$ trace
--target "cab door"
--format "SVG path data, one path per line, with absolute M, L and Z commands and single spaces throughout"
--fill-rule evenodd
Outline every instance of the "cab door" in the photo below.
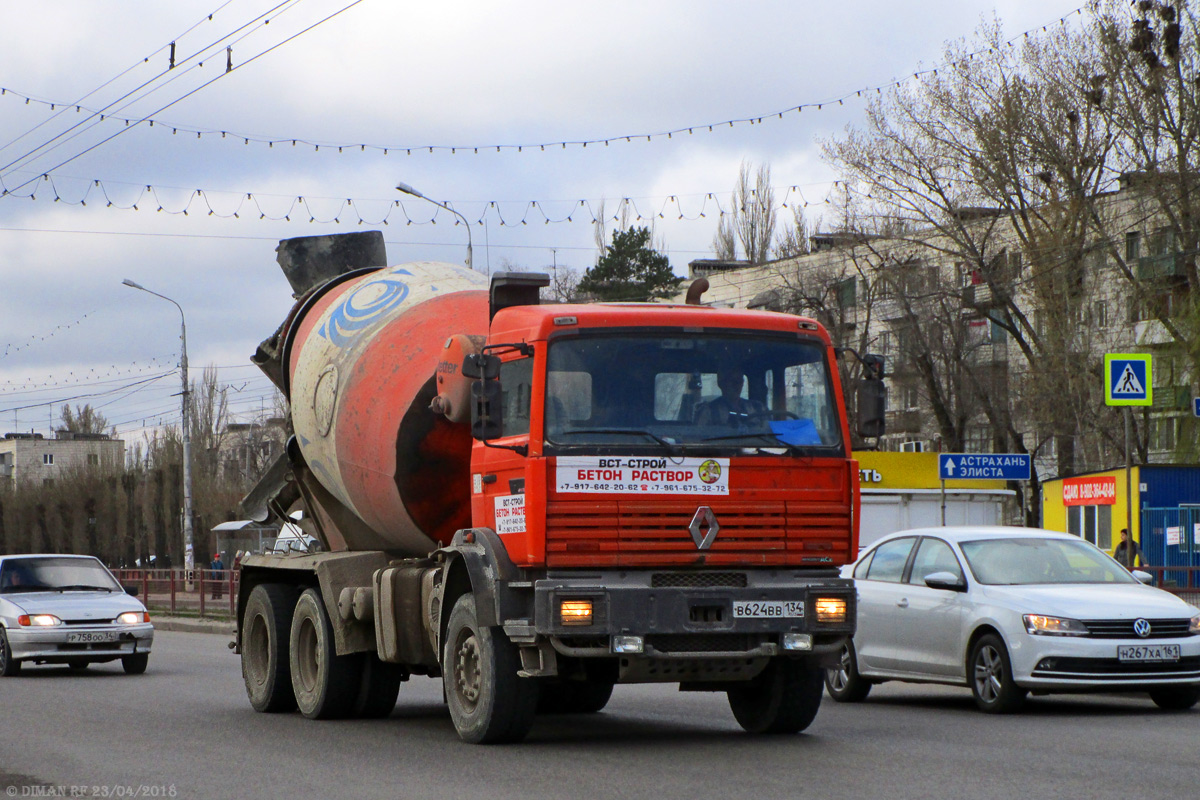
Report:
M 474 441 L 472 457 L 472 516 L 474 525 L 491 528 L 499 534 L 513 560 L 519 563 L 527 560 L 529 551 L 525 496 L 531 421 L 534 402 L 533 388 L 534 358 L 520 353 L 501 355 L 500 377 L 503 432 L 501 437 L 486 442 Z

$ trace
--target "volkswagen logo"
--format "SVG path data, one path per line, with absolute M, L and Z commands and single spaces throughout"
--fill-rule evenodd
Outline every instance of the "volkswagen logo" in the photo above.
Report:
M 1133 626 L 1134 633 L 1141 638 L 1146 638 L 1150 636 L 1152 628 L 1150 622 L 1145 619 L 1140 618 L 1134 621 Z
M 698 549 L 706 550 L 711 546 L 719 531 L 720 527 L 716 517 L 712 510 L 707 506 L 699 506 L 689 525 L 690 534 Z

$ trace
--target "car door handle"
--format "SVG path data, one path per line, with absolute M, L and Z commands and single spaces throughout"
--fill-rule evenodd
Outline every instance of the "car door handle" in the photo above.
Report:
M 909 604 L 907 598 L 905 598 L 898 601 L 896 605 L 901 608 L 907 608 Z

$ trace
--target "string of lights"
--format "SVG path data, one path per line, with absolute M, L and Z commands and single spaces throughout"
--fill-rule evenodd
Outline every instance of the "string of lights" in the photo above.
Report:
M 435 206 L 431 215 L 411 216 L 401 199 L 363 199 L 242 192 L 237 193 L 88 179 L 84 188 L 73 197 L 65 197 L 53 175 L 43 175 L 37 185 L 26 182 L 27 195 L 8 188 L 0 176 L 0 195 L 35 200 L 40 191 L 48 191 L 56 202 L 87 207 L 89 199 L 119 210 L 147 210 L 181 216 L 196 214 L 224 219 L 252 219 L 288 222 L 301 221 L 323 224 L 391 225 L 394 216 L 402 216 L 405 226 L 435 224 L 443 211 Z M 473 223 L 481 226 L 492 216 L 501 227 L 519 227 L 534 223 L 552 224 L 584 221 L 592 225 L 602 221 L 596 210 L 601 201 L 580 199 L 552 201 L 447 201 L 448 206 L 465 206 L 475 204 L 483 207 Z M 721 202 L 718 191 L 689 195 L 674 194 L 649 198 L 621 197 L 612 216 L 604 216 L 603 221 L 674 219 L 692 221 L 732 213 Z M 784 195 L 777 207 L 784 209 L 828 205 L 840 180 L 821 185 L 830 187 L 821 200 L 808 200 L 800 184 L 772 189 Z M 521 209 L 516 213 L 504 211 L 505 207 Z M 692 201 L 692 207 L 685 209 L 684 199 Z M 429 209 L 428 203 L 419 203 L 423 212 Z M 129 187 L 123 195 L 116 188 Z M 455 217 L 452 225 L 463 224 Z M 366 209 L 376 208 L 374 215 Z
M 96 308 L 84 314 L 74 321 L 57 326 L 48 333 L 32 336 L 27 340 L 19 344 L 8 343 L 4 345 L 3 352 L 0 352 L 0 359 L 4 359 L 10 355 L 20 352 L 36 343 L 47 341 L 60 333 L 74 328 L 81 324 L 91 315 L 95 313 L 100 309 Z
M 171 362 L 176 358 L 172 357 L 155 357 L 148 363 L 133 362 L 129 365 L 114 365 L 91 367 L 86 370 L 70 371 L 65 375 L 49 375 L 41 379 L 27 377 L 22 380 L 0 382 L 0 395 L 7 396 L 38 392 L 70 386 L 89 385 L 102 385 L 106 383 L 161 370 L 165 367 L 172 366 Z
M 55 405 L 76 400 L 107 396 L 130 388 L 152 383 L 175 373 L 175 370 L 169 370 L 143 379 L 114 388 L 102 391 L 79 394 L 61 398 L 0 409 L 0 414 L 10 413 L 29 409 Z
M 345 6 L 236 65 L 227 60 L 226 68 L 223 72 L 151 112 L 132 124 L 124 126 L 105 138 L 78 152 L 42 173 L 47 176 L 54 171 L 129 131 L 139 127 L 141 123 L 150 120 L 153 116 L 175 105 L 233 72 L 249 65 L 286 44 L 339 16 L 364 1 L 354 0 Z M 36 176 L 15 188 L 20 189 L 36 181 Z
M 131 125 L 146 121 L 176 135 L 181 133 L 198 138 L 209 136 L 249 145 L 284 146 L 312 148 L 313 152 L 341 153 L 358 153 L 371 151 L 387 155 L 391 153 L 410 155 L 425 153 L 474 154 L 505 152 L 543 152 L 547 150 L 653 141 L 703 133 L 779 120 L 788 115 L 817 111 L 844 105 L 846 101 L 850 101 L 898 87 L 947 67 L 957 67 L 978 56 L 996 51 L 996 47 L 988 47 L 966 54 L 961 61 L 918 70 L 905 78 L 876 84 L 817 102 L 803 102 L 784 109 L 756 115 L 677 127 L 658 131 L 552 141 L 463 145 L 437 144 L 391 144 L 321 141 L 298 136 L 278 136 L 266 137 L 224 130 L 182 126 L 149 117 L 139 119 L 108 115 L 110 121 Z M 1053 22 L 1030 29 L 1001 43 L 997 47 L 1009 47 L 1039 31 L 1046 32 L 1056 24 L 1065 25 L 1072 16 L 1082 15 L 1084 8 L 1079 7 Z M 8 87 L 0 87 L 0 95 L 48 106 L 52 109 L 67 105 L 96 114 L 83 106 L 39 99 Z

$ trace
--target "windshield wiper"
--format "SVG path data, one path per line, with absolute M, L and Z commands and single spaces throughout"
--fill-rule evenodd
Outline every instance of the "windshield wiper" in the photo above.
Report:
M 585 434 L 641 435 L 653 440 L 664 448 L 669 455 L 676 455 L 680 448 L 648 430 L 632 428 L 592 428 L 588 429 L 571 429 L 559 431 L 557 435 L 578 434 Z
M 54 587 L 54 591 L 62 592 L 69 591 L 105 591 L 110 592 L 116 591 L 109 587 L 105 587 L 90 585 L 79 584 L 75 585 L 70 585 Z
M 700 443 L 707 443 L 751 438 L 768 442 L 768 446 L 774 448 L 782 448 L 792 455 L 798 454 L 802 451 L 799 446 L 780 441 L 775 434 L 766 432 L 745 432 L 738 434 L 732 434 L 710 437 L 699 440 Z

